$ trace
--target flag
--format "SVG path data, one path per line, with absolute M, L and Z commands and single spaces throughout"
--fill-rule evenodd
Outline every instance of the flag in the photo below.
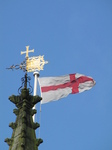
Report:
M 95 80 L 94 82 L 93 78 L 80 74 L 76 73 L 75 74 L 71 74 L 62 76 L 54 77 L 45 77 L 39 78 L 39 83 L 41 91 L 42 101 L 41 100 L 42 104 L 52 101 L 57 100 L 58 100 L 67 96 L 70 94 L 74 94 L 82 92 L 86 90 L 88 90 L 92 88 L 95 84 Z

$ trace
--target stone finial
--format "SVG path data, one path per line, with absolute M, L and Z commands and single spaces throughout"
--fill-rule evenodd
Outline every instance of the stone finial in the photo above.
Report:
M 42 142 L 43 144 L 43 141 L 40 137 L 39 139 L 36 139 L 36 145 L 39 146 Z

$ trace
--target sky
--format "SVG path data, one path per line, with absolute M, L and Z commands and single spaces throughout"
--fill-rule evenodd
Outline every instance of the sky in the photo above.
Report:
M 36 105 L 37 110 L 36 121 L 40 123 L 40 130 L 36 129 L 36 138 L 41 137 L 44 142 L 39 146 L 39 150 L 69 150 L 112 150 L 112 97 L 111 92 L 112 78 L 112 1 L 110 0 L 65 0 L 21 0 L 17 1 L 13 0 L 0 0 L 0 68 L 0 102 L 1 100 L 0 109 L 0 146 L 2 150 L 6 150 L 10 147 L 3 141 L 6 137 L 10 138 L 12 134 L 12 129 L 8 127 L 10 122 L 15 122 L 16 117 L 13 113 L 13 109 L 17 107 L 7 99 L 13 94 L 18 96 L 18 89 L 21 85 L 21 79 L 24 75 L 24 72 L 19 70 L 7 70 L 6 68 L 12 65 L 20 64 L 25 58 L 25 55 L 20 55 L 21 51 L 26 51 L 26 46 L 30 45 L 30 49 L 34 49 L 34 53 L 29 53 L 30 58 L 32 56 L 44 55 L 44 59 L 49 62 L 49 63 L 44 66 L 44 70 L 40 72 L 40 77 L 54 76 L 58 76 L 75 73 L 78 73 L 90 76 L 96 81 L 96 85 L 91 90 L 78 94 L 72 94 L 58 101 L 41 105 L 42 111 L 40 115 L 40 104 Z M 33 73 L 27 73 L 31 78 L 31 84 L 33 88 L 34 82 Z M 37 92 L 40 96 L 39 86 Z

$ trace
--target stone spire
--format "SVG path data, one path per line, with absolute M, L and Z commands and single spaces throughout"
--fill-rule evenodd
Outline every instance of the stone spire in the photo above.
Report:
M 36 115 L 36 110 L 34 109 L 32 109 L 35 104 L 41 101 L 42 98 L 38 96 L 33 96 L 29 94 L 29 89 L 27 89 L 26 84 L 27 86 L 26 80 L 24 84 L 26 86 L 21 90 L 21 94 L 18 96 L 13 95 L 9 97 L 9 100 L 16 105 L 17 109 L 14 109 L 13 112 L 17 117 L 16 116 L 16 121 L 9 124 L 9 128 L 10 126 L 13 130 L 12 136 L 9 140 L 9 138 L 5 139 L 5 141 L 9 146 L 9 150 L 38 150 L 38 146 L 44 141 L 41 139 L 36 139 L 36 136 L 35 131 L 40 125 L 38 123 L 34 123 L 32 117 L 35 113 Z

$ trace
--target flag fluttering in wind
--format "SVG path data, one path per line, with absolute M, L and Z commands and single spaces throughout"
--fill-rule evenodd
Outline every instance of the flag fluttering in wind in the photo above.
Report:
M 83 92 L 83 91 L 91 89 L 95 84 L 95 80 L 94 82 L 93 78 L 80 74 L 76 73 L 75 74 L 71 74 L 63 76 L 55 77 L 45 77 L 39 78 L 39 82 L 41 90 L 42 102 L 41 100 L 42 104 L 52 101 L 58 100 L 67 96 L 70 94 L 73 94 Z

